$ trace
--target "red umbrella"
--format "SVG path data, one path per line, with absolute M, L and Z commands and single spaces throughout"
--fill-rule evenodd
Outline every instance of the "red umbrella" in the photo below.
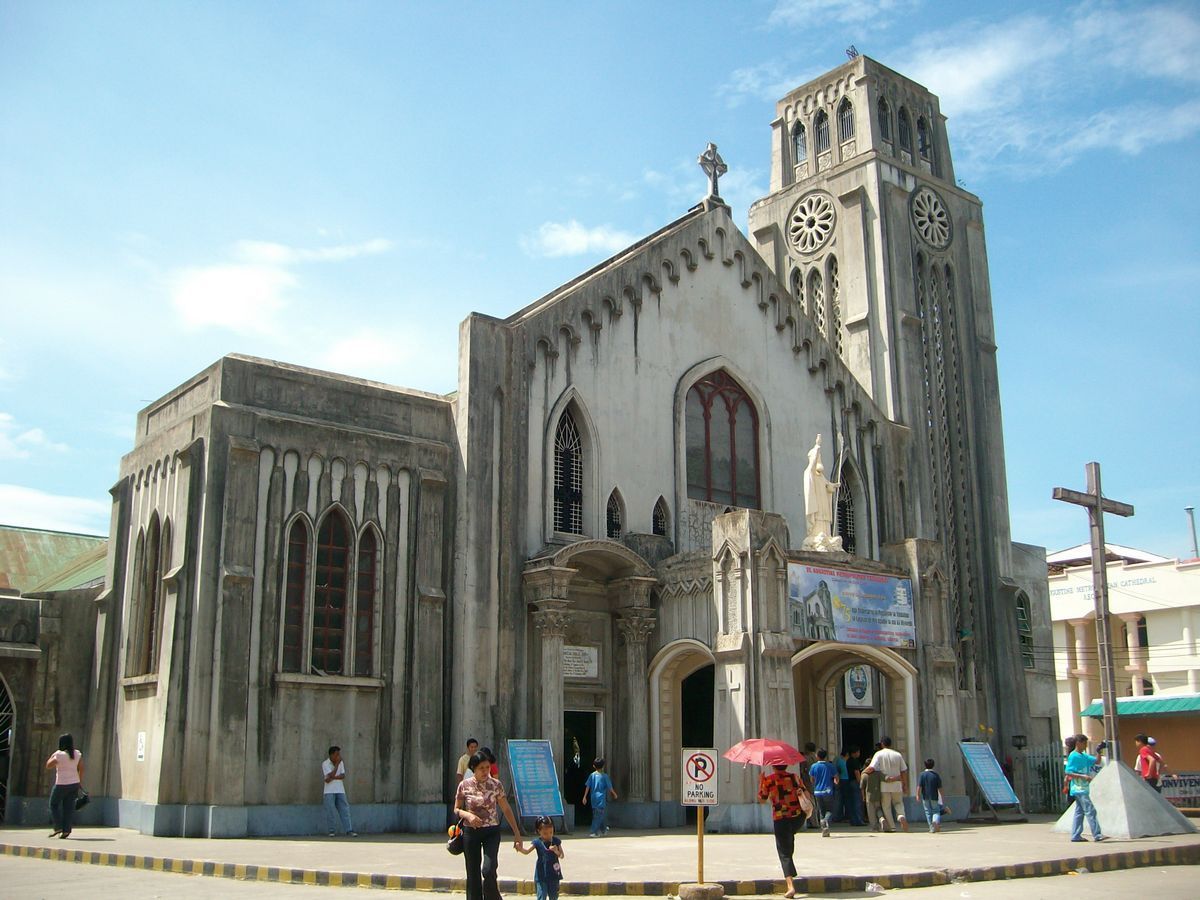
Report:
M 761 766 L 788 765 L 802 761 L 805 757 L 803 753 L 785 742 L 772 739 L 757 738 L 740 741 L 722 755 L 733 762 L 739 762 Z

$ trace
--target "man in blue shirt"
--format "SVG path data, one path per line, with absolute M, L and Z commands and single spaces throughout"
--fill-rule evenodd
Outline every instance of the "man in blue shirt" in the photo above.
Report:
M 813 785 L 813 793 L 818 805 L 821 824 L 822 835 L 826 837 L 830 836 L 830 827 L 835 805 L 834 801 L 836 786 L 839 782 L 838 772 L 835 764 L 828 761 L 828 751 L 823 748 L 817 751 L 817 762 L 810 767 L 810 775 Z
M 609 775 L 603 771 L 606 763 L 605 758 L 596 758 L 593 763 L 594 770 L 587 779 L 583 799 L 585 805 L 590 804 L 593 810 L 590 837 L 601 836 L 609 831 L 606 823 L 607 803 L 608 799 L 618 799 Z
M 1100 829 L 1094 805 L 1090 798 L 1090 783 L 1098 763 L 1098 758 L 1087 753 L 1088 738 L 1081 734 L 1076 736 L 1074 749 L 1067 758 L 1065 766 L 1065 773 L 1070 782 L 1070 793 L 1075 805 L 1073 819 L 1072 842 L 1083 842 L 1083 823 L 1085 816 L 1095 842 L 1106 840 Z

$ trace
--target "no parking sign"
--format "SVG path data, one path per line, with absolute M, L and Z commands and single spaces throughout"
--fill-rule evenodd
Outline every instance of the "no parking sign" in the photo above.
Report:
M 715 748 L 683 748 L 682 753 L 681 804 L 687 806 L 718 806 L 716 785 L 717 755 Z

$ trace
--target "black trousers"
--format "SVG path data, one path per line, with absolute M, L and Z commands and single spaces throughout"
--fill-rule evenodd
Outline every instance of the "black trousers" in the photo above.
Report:
M 795 832 L 803 826 L 804 816 L 772 820 L 776 848 L 784 876 L 796 877 L 797 871 L 793 861 Z
M 52 788 L 49 803 L 52 824 L 55 830 L 68 835 L 72 829 L 72 819 L 75 808 L 75 802 L 80 787 L 79 783 L 63 785 L 56 785 Z
M 501 900 L 497 884 L 498 854 L 501 836 L 500 825 L 477 828 L 464 827 L 464 854 L 466 869 L 466 888 L 467 900 Z

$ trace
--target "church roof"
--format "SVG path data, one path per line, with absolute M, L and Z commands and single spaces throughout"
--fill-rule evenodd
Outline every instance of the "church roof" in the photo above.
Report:
M 0 593 L 26 592 L 63 569 L 82 554 L 106 546 L 107 537 L 4 525 L 0 525 Z
M 1091 543 L 1084 543 L 1048 555 L 1046 560 L 1048 566 L 1055 572 L 1060 572 L 1066 568 L 1091 564 Z M 1167 562 L 1168 558 L 1141 550 L 1111 543 L 1106 543 L 1106 561 L 1132 563 Z

